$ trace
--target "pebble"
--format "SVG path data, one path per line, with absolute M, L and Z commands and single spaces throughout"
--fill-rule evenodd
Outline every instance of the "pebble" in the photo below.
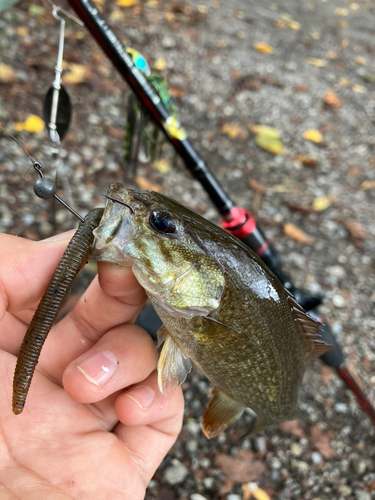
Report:
M 202 495 L 198 493 L 195 493 L 190 496 L 190 499 L 193 500 L 207 500 L 207 498 Z
M 313 452 L 312 455 L 312 462 L 315 464 L 320 464 L 318 463 L 322 462 L 322 456 L 317 452 Z
M 349 408 L 347 404 L 343 403 L 336 403 L 334 407 L 336 412 L 341 413 L 347 413 Z
M 345 308 L 346 304 L 346 301 L 344 297 L 338 294 L 333 296 L 332 301 L 333 305 L 338 308 Z
M 367 462 L 361 458 L 355 457 L 351 460 L 351 467 L 356 474 L 362 475 L 366 472 L 367 468 Z
M 363 490 L 356 490 L 355 492 L 356 500 L 371 500 L 371 494 Z
M 264 452 L 267 450 L 266 441 L 264 437 L 258 437 L 254 439 L 254 444 L 256 451 L 260 452 Z
M 209 490 L 213 488 L 214 484 L 214 479 L 211 477 L 207 477 L 203 479 L 203 483 L 205 488 Z
M 174 459 L 171 466 L 167 468 L 164 474 L 164 478 L 167 483 L 171 485 L 181 484 L 185 479 L 189 472 L 185 465 L 178 460 Z
M 230 494 L 226 496 L 227 500 L 242 500 L 240 496 L 236 494 Z
M 302 452 L 303 449 L 302 448 L 298 443 L 293 443 L 290 450 L 292 455 L 296 457 L 300 456 Z

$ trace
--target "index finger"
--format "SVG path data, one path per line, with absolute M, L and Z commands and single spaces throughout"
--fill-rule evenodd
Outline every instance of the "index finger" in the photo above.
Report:
M 0 234 L 0 322 L 6 311 L 15 313 L 31 307 L 35 304 L 42 295 L 74 231 L 70 231 L 57 236 L 53 241 L 37 242 L 14 236 L 4 234 Z

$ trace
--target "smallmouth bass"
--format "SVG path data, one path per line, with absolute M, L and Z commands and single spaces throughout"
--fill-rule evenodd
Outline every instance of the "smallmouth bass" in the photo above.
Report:
M 308 363 L 331 348 L 319 337 L 319 324 L 307 314 L 260 259 L 244 244 L 217 226 L 172 200 L 156 192 L 126 189 L 119 183 L 110 186 L 108 193 L 114 200 L 108 200 L 100 225 L 96 229 L 92 258 L 132 267 L 134 274 L 143 287 L 163 323 L 158 333 L 159 344 L 164 342 L 158 365 L 158 381 L 160 390 L 165 396 L 182 384 L 190 370 L 192 360 L 214 385 L 213 396 L 202 418 L 202 428 L 208 438 L 216 436 L 239 417 L 245 408 L 250 408 L 257 414 L 254 424 L 247 434 L 255 433 L 264 428 L 296 417 L 298 390 Z

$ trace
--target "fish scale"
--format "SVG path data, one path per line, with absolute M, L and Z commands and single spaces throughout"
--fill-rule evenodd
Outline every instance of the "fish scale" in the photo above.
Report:
M 245 408 L 250 408 L 257 414 L 249 433 L 256 432 L 263 428 L 295 417 L 299 387 L 308 363 L 331 348 L 319 339 L 319 324 L 310 318 L 256 254 L 241 242 L 212 223 L 159 193 L 125 189 L 118 183 L 110 187 L 108 195 L 112 197 L 108 202 L 100 225 L 95 231 L 93 258 L 132 266 L 134 274 L 144 288 L 163 323 L 158 335 L 160 343 L 164 341 L 158 365 L 159 390 L 166 395 L 184 381 L 191 367 L 191 359 L 214 385 L 212 396 L 202 420 L 203 430 L 208 437 L 215 437 L 239 417 Z M 114 214 L 121 215 L 121 222 L 114 226 Z M 129 204 L 133 210 L 118 205 L 115 200 Z

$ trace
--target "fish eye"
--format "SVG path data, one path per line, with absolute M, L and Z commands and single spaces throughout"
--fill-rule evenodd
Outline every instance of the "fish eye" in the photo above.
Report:
M 167 234 L 172 234 L 176 232 L 176 224 L 171 215 L 167 212 L 163 212 L 153 211 L 150 216 L 149 221 L 151 227 L 160 233 Z

